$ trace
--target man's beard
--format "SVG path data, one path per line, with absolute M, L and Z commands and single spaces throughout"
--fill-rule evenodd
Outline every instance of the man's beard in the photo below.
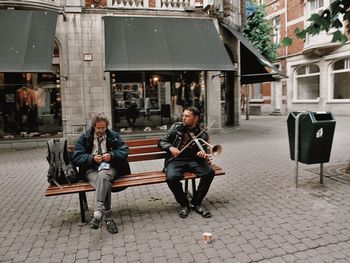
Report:
M 183 121 L 183 125 L 186 127 L 190 127 L 190 125 L 184 122 Z

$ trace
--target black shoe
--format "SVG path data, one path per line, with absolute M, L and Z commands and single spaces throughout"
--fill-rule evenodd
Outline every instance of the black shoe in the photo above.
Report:
M 93 215 L 93 217 L 90 223 L 89 224 L 90 228 L 94 229 L 98 229 L 99 227 L 100 221 L 102 220 L 103 214 L 100 210 L 96 210 Z
M 212 216 L 211 212 L 204 207 L 205 206 L 199 205 L 194 205 L 190 207 L 192 208 L 192 209 L 196 211 L 196 213 L 200 214 L 201 215 L 203 216 L 201 217 L 208 218 L 212 217 Z
M 116 225 L 113 219 L 108 219 L 105 221 L 107 229 L 111 234 L 115 234 L 118 233 L 118 230 Z
M 178 213 L 181 218 L 185 218 L 187 217 L 189 213 L 189 209 L 188 206 L 182 206 L 179 208 L 179 212 Z
M 90 223 L 89 222 L 89 227 L 92 229 L 98 229 L 99 227 L 100 221 L 94 217 L 93 217 Z

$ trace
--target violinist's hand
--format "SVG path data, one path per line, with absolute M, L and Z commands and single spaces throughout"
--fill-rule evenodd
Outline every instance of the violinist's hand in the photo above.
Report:
M 209 155 L 204 151 L 199 151 L 198 153 L 197 151 L 197 156 L 201 158 L 209 160 Z
M 173 157 L 177 157 L 180 153 L 179 149 L 175 147 L 170 147 L 170 149 L 169 149 Z
M 208 154 L 204 151 L 199 151 L 198 153 L 197 151 L 197 156 L 201 158 L 206 159 L 207 163 L 212 164 L 212 160 L 209 159 L 210 155 Z

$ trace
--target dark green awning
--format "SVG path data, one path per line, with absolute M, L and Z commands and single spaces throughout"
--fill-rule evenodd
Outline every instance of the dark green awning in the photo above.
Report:
M 236 38 L 240 41 L 240 47 L 241 69 L 241 84 L 245 84 L 258 83 L 266 82 L 275 81 L 281 78 L 286 77 L 282 72 L 272 65 L 272 63 L 265 58 L 242 34 L 233 27 L 223 23 L 219 24 L 227 30 Z
M 0 72 L 47 72 L 52 71 L 52 59 L 53 39 L 55 34 L 57 17 L 57 12 L 52 11 L 32 10 L 0 10 Z
M 173 71 L 180 70 L 210 70 L 233 71 L 233 65 L 223 44 L 220 38 L 212 20 L 208 19 L 177 18 L 161 17 L 113 17 L 109 16 L 104 18 L 105 28 L 105 55 L 106 71 L 138 71 L 169 70 Z

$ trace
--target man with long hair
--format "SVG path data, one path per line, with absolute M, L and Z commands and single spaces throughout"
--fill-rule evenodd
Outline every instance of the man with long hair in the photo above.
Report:
M 111 204 L 111 187 L 114 180 L 121 175 L 130 174 L 130 168 L 127 160 L 128 154 L 128 147 L 116 132 L 108 129 L 109 121 L 104 113 L 99 113 L 92 117 L 91 128 L 80 136 L 75 147 L 72 158 L 73 163 L 78 166 L 81 174 L 86 176 L 90 183 L 96 190 L 96 205 L 92 220 L 89 224 L 90 228 L 94 229 L 98 229 L 102 218 L 105 217 L 105 223 L 109 232 L 113 234 L 118 232 L 117 226 L 112 217 Z

